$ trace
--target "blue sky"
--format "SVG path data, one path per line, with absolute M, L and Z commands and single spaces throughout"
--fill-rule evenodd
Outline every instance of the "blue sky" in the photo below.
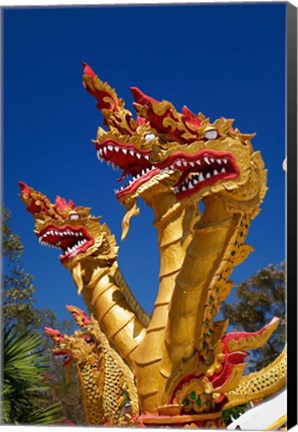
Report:
M 85 306 L 78 296 L 69 272 L 58 262 L 58 251 L 40 246 L 33 232 L 33 220 L 18 197 L 19 192 L 17 182 L 21 180 L 46 194 L 53 201 L 56 195 L 73 200 L 76 204 L 91 207 L 93 215 L 100 215 L 114 233 L 120 245 L 119 262 L 128 283 L 143 307 L 150 313 L 157 293 L 159 258 L 152 211 L 140 202 L 141 214 L 132 220 L 129 237 L 121 243 L 121 221 L 125 211 L 114 196 L 117 174 L 111 168 L 99 163 L 91 140 L 95 138 L 97 127 L 102 125 L 102 115 L 95 107 L 96 102 L 84 89 L 81 83 L 82 61 L 86 62 L 125 99 L 127 108 L 133 110 L 129 87 L 136 86 L 154 98 L 170 100 L 179 111 L 184 104 L 196 113 L 200 111 L 213 120 L 221 116 L 235 119 L 235 125 L 244 133 L 258 133 L 253 142 L 255 150 L 261 150 L 268 172 L 268 191 L 260 215 L 253 221 L 247 241 L 256 249 L 244 263 L 235 269 L 232 278 L 237 284 L 270 263 L 278 264 L 285 256 L 285 175 L 281 167 L 285 152 L 285 3 L 256 4 L 92 7 L 28 8 L 4 9 L 4 67 L 4 112 L 3 179 L 4 205 L 12 211 L 11 228 L 21 236 L 25 247 L 23 261 L 25 269 L 35 276 L 37 306 L 52 308 L 60 318 L 68 317 L 64 304 Z

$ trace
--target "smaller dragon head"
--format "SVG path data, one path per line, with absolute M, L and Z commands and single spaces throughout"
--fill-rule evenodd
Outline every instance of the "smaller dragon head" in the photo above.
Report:
M 35 222 L 35 232 L 38 238 L 40 244 L 58 249 L 62 252 L 59 257 L 60 261 L 63 265 L 71 270 L 76 267 L 78 263 L 85 261 L 98 263 L 102 266 L 110 266 L 116 260 L 118 249 L 115 238 L 111 233 L 106 224 L 99 224 L 99 217 L 94 217 L 90 215 L 90 209 L 80 206 L 76 206 L 71 200 L 67 202 L 64 198 L 57 196 L 54 204 L 43 194 L 35 190 L 22 182 L 18 182 L 21 189 L 20 197 L 26 206 L 28 211 L 33 215 Z
M 97 323 L 94 319 L 90 319 L 86 314 L 86 313 L 77 307 L 67 305 L 66 308 L 72 314 L 81 330 L 77 330 L 72 336 L 64 335 L 58 330 L 46 327 L 45 328 L 45 332 L 54 342 L 53 352 L 54 356 L 62 358 L 62 365 L 69 367 L 72 363 L 81 364 L 90 361 L 94 358 L 94 362 L 93 367 L 98 369 L 97 358 L 97 352 L 101 344 L 100 331 Z

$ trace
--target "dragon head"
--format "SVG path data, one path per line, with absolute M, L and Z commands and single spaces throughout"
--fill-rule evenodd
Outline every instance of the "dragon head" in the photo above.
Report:
M 82 364 L 88 361 L 93 364 L 91 366 L 97 370 L 99 366 L 97 353 L 100 347 L 100 333 L 97 322 L 93 319 L 91 319 L 80 309 L 74 306 L 66 306 L 67 310 L 73 315 L 77 324 L 81 329 L 76 331 L 72 336 L 64 335 L 58 330 L 47 327 L 44 329 L 46 334 L 51 338 L 54 343 L 53 352 L 54 356 L 58 358 L 62 358 L 62 363 L 68 370 L 72 363 Z
M 67 202 L 64 198 L 57 196 L 54 204 L 43 194 L 35 190 L 22 182 L 18 182 L 21 189 L 20 197 L 26 206 L 28 211 L 33 215 L 35 222 L 35 232 L 38 238 L 39 242 L 43 245 L 59 249 L 63 252 L 59 257 L 61 263 L 72 271 L 78 264 L 85 261 L 97 263 L 103 266 L 109 266 L 116 260 L 118 249 L 115 238 L 111 233 L 108 227 L 104 224 L 99 223 L 100 218 L 91 216 L 89 208 L 77 206 L 71 200 Z
M 233 120 L 221 118 L 212 123 L 200 113 L 197 117 L 197 127 L 187 141 L 178 137 L 177 141 L 156 144 L 151 154 L 150 160 L 161 169 L 168 169 L 180 173 L 179 177 L 172 189 L 178 201 L 185 202 L 208 200 L 209 196 L 215 197 L 224 200 L 227 209 L 236 212 L 241 208 L 253 217 L 258 213 L 259 205 L 262 201 L 266 192 L 266 172 L 260 152 L 254 152 L 251 143 L 254 134 L 243 134 L 237 129 L 233 129 Z M 176 122 L 172 122 L 172 126 L 175 131 Z M 167 124 L 167 118 L 163 119 L 163 124 Z
M 131 112 L 126 109 L 123 99 L 118 98 L 115 90 L 110 87 L 108 83 L 103 83 L 90 67 L 84 62 L 83 84 L 86 89 L 97 101 L 97 108 L 101 110 L 107 130 L 102 128 L 98 128 L 97 136 L 94 142 L 99 160 L 111 164 L 114 168 L 124 170 L 118 181 L 125 181 L 124 185 L 115 191 L 117 199 L 126 207 L 128 214 L 127 219 L 139 213 L 136 204 L 137 197 L 142 197 L 146 202 L 153 195 L 167 191 L 172 192 L 168 185 L 173 175 L 180 176 L 169 169 L 162 170 L 155 166 L 150 160 L 153 147 L 158 144 L 161 137 L 149 120 L 142 115 L 141 104 L 148 100 L 155 102 L 154 99 L 144 94 L 137 87 L 132 87 L 131 91 L 135 101 L 134 106 L 137 112 L 137 116 L 134 120 Z

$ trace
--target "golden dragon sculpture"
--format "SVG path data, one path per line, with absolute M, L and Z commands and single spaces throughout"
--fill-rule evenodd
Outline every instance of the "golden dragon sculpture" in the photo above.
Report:
M 131 216 L 138 214 L 137 200 L 140 196 L 153 210 L 160 254 L 159 289 L 151 319 L 144 322 L 135 310 L 126 299 L 125 311 L 118 316 L 116 312 L 121 306 L 120 300 L 113 294 L 114 303 L 107 293 L 111 283 L 122 293 L 112 268 L 116 260 L 116 252 L 107 269 L 102 270 L 103 262 L 98 259 L 91 244 L 61 262 L 71 270 L 75 281 L 83 295 L 89 310 L 94 316 L 111 344 L 132 370 L 136 382 L 140 411 L 137 421 L 140 425 L 223 427 L 221 413 L 224 408 L 234 403 L 254 377 L 243 377 L 247 351 L 264 345 L 279 323 L 276 317 L 267 326 L 255 333 L 226 333 L 228 321 L 216 321 L 221 302 L 226 299 L 233 285 L 229 278 L 235 266 L 243 262 L 252 249 L 245 241 L 251 221 L 257 215 L 266 192 L 266 173 L 260 152 L 254 152 L 251 143 L 252 136 L 233 128 L 233 121 L 221 118 L 212 123 L 202 114 L 195 115 L 185 106 L 180 114 L 168 100 L 160 102 L 144 94 L 137 88 L 131 88 L 135 101 L 136 120 L 125 107 L 124 102 L 107 83 L 103 83 L 88 65 L 84 64 L 83 83 L 87 90 L 97 101 L 97 106 L 103 114 L 105 129 L 99 127 L 95 143 L 97 158 L 124 170 L 119 181 L 132 178 L 116 192 L 116 197 L 127 209 L 122 223 L 123 239 L 127 235 Z M 43 213 L 33 207 L 30 199 L 35 191 L 23 185 L 22 197 L 37 221 L 36 232 L 44 242 L 43 235 L 52 230 L 51 223 Z M 284 376 L 277 375 L 274 381 L 284 386 Z M 56 244 L 58 240 L 54 234 L 46 239 Z M 203 202 L 204 211 L 199 215 L 198 202 Z M 273 386 L 268 386 L 266 396 L 275 391 Z M 269 368 L 259 372 L 259 376 L 268 372 Z M 254 400 L 253 390 L 248 398 Z
M 63 357 L 63 365 L 67 370 L 67 376 L 72 363 L 76 364 L 82 393 L 82 399 L 86 416 L 86 423 L 92 425 L 116 425 L 120 423 L 122 418 L 125 414 L 138 415 L 138 400 L 133 376 L 130 370 L 117 353 L 113 350 L 104 334 L 100 329 L 98 323 L 93 317 L 89 318 L 82 310 L 74 306 L 67 306 L 67 310 L 71 312 L 77 324 L 83 330 L 78 330 L 71 336 L 61 334 L 58 330 L 46 327 L 45 331 L 52 339 L 54 343 L 53 351 L 54 355 Z

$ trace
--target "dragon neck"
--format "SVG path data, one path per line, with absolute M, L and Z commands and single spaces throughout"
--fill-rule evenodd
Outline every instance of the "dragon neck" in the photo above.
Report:
M 77 370 L 81 388 L 82 399 L 86 418 L 87 424 L 92 425 L 96 425 L 105 423 L 103 404 L 103 399 L 104 377 L 101 372 L 95 372 L 92 362 L 87 361 L 77 364 Z
M 93 315 L 111 344 L 118 353 L 131 368 L 133 362 L 132 356 L 144 334 L 144 327 L 141 321 L 139 320 L 127 301 L 123 293 L 121 288 L 117 283 L 114 276 L 118 269 L 118 265 L 116 261 L 111 265 L 105 267 L 100 265 L 94 260 L 90 259 L 83 264 L 81 262 L 78 268 L 73 269 L 72 273 L 75 283 L 80 289 L 82 293 L 84 301 L 87 306 L 89 313 Z
M 219 309 L 219 303 L 225 299 L 233 285 L 228 279 L 235 265 L 240 263 L 247 255 L 251 249 L 244 244 L 250 222 L 248 216 L 244 213 L 233 213 L 226 210 L 225 203 L 213 197 L 209 197 L 205 204 L 205 210 L 196 227 L 193 239 L 187 250 L 184 262 L 176 280 L 176 284 L 173 294 L 166 333 L 166 340 L 169 356 L 165 361 L 167 372 L 170 376 L 178 368 L 182 361 L 186 364 L 191 362 L 198 352 L 206 365 L 212 364 L 212 347 L 214 343 L 214 319 Z
M 175 285 L 175 280 L 180 269 L 185 255 L 186 250 L 192 238 L 193 226 L 198 218 L 197 206 L 193 204 L 184 206 L 179 203 L 171 192 L 166 191 L 161 194 L 152 195 L 146 200 L 147 204 L 151 206 L 154 212 L 154 224 L 157 229 L 158 235 L 158 244 L 160 252 L 159 289 L 155 303 L 150 323 L 146 330 L 146 334 L 139 346 L 136 352 L 136 374 L 141 407 L 146 410 L 151 411 L 156 409 L 157 399 L 166 377 L 160 367 L 166 349 L 165 342 L 165 331 L 168 318 L 168 312 L 170 303 Z M 158 380 L 147 380 L 148 376 L 158 376 Z

